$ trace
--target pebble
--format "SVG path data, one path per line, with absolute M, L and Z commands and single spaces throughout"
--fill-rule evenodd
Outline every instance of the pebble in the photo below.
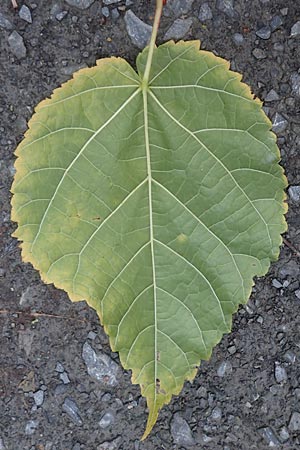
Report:
M 115 418 L 113 414 L 110 412 L 106 412 L 102 417 L 99 422 L 99 424 L 100 428 L 104 429 L 108 427 L 114 423 L 115 422 Z
M 72 450 L 81 450 L 81 444 L 77 442 L 78 443 L 74 443 L 76 444 L 72 447 Z
M 236 352 L 236 347 L 237 346 L 233 345 L 229 347 L 228 348 L 228 352 L 231 354 L 235 354 Z
M 59 377 L 61 381 L 65 384 L 69 384 L 70 382 L 70 380 L 67 373 L 65 372 L 61 373 L 60 373 Z
M 220 420 L 222 416 L 222 412 L 221 408 L 217 407 L 215 407 L 212 411 L 212 412 L 211 416 L 210 416 L 212 420 L 216 421 L 220 421 Z
M 26 424 L 25 429 L 25 434 L 29 436 L 30 435 L 34 434 L 34 433 L 38 427 L 39 423 L 39 422 L 35 420 L 31 420 Z
M 279 100 L 280 98 L 277 92 L 273 89 L 271 89 L 268 93 L 266 97 L 265 96 L 265 101 L 270 102 Z
M 1 12 L 0 14 L 0 28 L 2 28 L 7 30 L 11 30 L 13 29 L 13 25 Z
M 59 373 L 63 373 L 65 370 L 63 366 L 60 362 L 57 362 L 56 364 L 55 371 Z
M 290 260 L 280 268 L 279 273 L 279 274 L 281 277 L 282 278 L 287 278 L 285 277 L 290 276 L 296 278 L 297 278 L 300 272 L 300 267 L 295 260 Z M 300 192 L 299 190 L 299 194 L 300 196 Z
M 292 431 L 300 431 L 300 413 L 298 412 L 293 412 L 289 423 L 288 428 Z
M 298 299 L 300 299 L 300 289 L 298 290 L 297 291 L 296 289 L 295 294 Z
M 43 390 L 40 390 L 36 391 L 33 395 L 34 401 L 36 405 L 37 407 L 38 405 L 38 407 L 42 405 L 44 401 L 44 392 Z
M 299 203 L 300 201 L 300 186 L 293 185 L 295 186 L 289 186 L 288 192 L 290 199 L 295 203 Z
M 298 21 L 292 26 L 291 30 L 290 37 L 294 37 L 300 35 L 300 21 Z
M 68 11 L 64 10 L 65 11 L 62 11 L 56 14 L 55 18 L 60 22 L 61 21 L 68 15 Z
M 295 72 L 291 74 L 290 78 L 292 86 L 292 92 L 296 97 L 300 98 L 300 74 L 299 74 L 296 72 Z
M 191 9 L 193 4 L 194 0 L 169 0 L 163 12 L 167 15 L 174 15 L 177 17 L 187 14 Z
M 266 54 L 263 49 L 258 48 L 254 48 L 252 52 L 252 53 L 255 58 L 259 60 L 264 59 L 268 56 Z
M 118 383 L 117 377 L 119 372 L 119 366 L 107 355 L 103 353 L 97 355 L 93 349 L 87 341 L 83 346 L 82 356 L 87 368 L 88 374 L 93 378 L 101 382 L 105 385 L 113 387 L 117 385 Z
M 93 332 L 95 331 L 90 331 L 87 336 L 87 338 L 91 340 L 95 340 L 96 336 L 97 338 L 97 333 Z
M 281 442 L 285 442 L 289 439 L 290 435 L 288 431 L 287 427 L 283 426 L 285 427 L 282 427 L 279 433 L 279 437 L 281 441 Z
M 119 447 L 121 439 L 122 438 L 118 437 L 112 441 L 108 442 L 104 442 L 97 446 L 97 450 L 117 450 Z
M 8 38 L 8 42 L 11 50 L 14 55 L 19 59 L 25 58 L 26 56 L 26 47 L 25 47 L 23 38 L 18 32 L 14 31 L 13 31 Z
M 272 128 L 275 133 L 281 133 L 285 131 L 288 125 L 288 121 L 281 115 L 282 114 L 276 113 L 273 120 L 273 124 Z
M 261 434 L 265 440 L 268 444 L 269 447 L 274 447 L 280 445 L 280 443 L 273 430 L 270 427 L 266 427 L 259 430 Z
M 152 31 L 152 26 L 145 23 L 140 19 L 129 9 L 125 14 L 124 18 L 128 35 L 133 43 L 135 45 L 139 48 L 142 49 L 147 45 L 150 39 Z
M 171 422 L 171 433 L 175 444 L 185 446 L 191 446 L 195 444 L 195 440 L 194 439 L 190 428 L 187 422 L 177 413 L 176 413 L 173 418 Z
M 120 14 L 117 8 L 113 8 L 111 12 L 111 14 L 112 20 L 116 21 L 120 16 Z
M 234 33 L 232 38 L 236 45 L 242 45 L 244 42 L 244 38 L 242 34 L 240 33 Z
M 109 8 L 105 6 L 105 7 L 102 8 L 102 15 L 107 18 L 109 17 L 110 13 Z
M 207 20 L 211 20 L 213 16 L 212 11 L 208 3 L 206 2 L 200 6 L 199 14 L 198 12 L 198 17 L 201 22 L 206 22 Z
M 230 362 L 228 361 L 223 361 L 219 366 L 217 370 L 217 374 L 219 377 L 223 377 L 232 373 L 232 366 Z
M 74 400 L 73 400 L 69 397 L 67 397 L 64 402 L 62 406 L 63 411 L 68 415 L 75 425 L 80 426 L 83 424 L 82 420 L 79 413 L 79 409 L 77 405 Z
M 193 20 L 190 18 L 182 19 L 180 18 L 175 20 L 171 26 L 167 31 L 165 34 L 164 38 L 166 41 L 172 39 L 178 40 L 184 37 L 189 31 L 192 25 Z
M 284 367 L 280 366 L 278 362 L 276 362 L 275 365 L 275 379 L 277 383 L 285 383 L 287 380 L 287 375 L 286 371 Z
M 282 15 L 283 16 L 287 16 L 288 12 L 288 8 L 286 6 L 284 9 L 283 7 L 280 11 L 280 12 Z
M 20 7 L 19 16 L 20 18 L 28 23 L 32 24 L 32 18 L 30 9 L 25 5 L 22 5 L 21 9 Z
M 70 6 L 74 6 L 82 10 L 88 9 L 94 2 L 96 0 L 65 0 Z
M 103 0 L 103 4 L 105 5 L 109 5 L 114 4 L 119 2 L 121 0 Z
M 283 20 L 281 16 L 277 15 L 273 17 L 270 22 L 270 27 L 272 32 L 280 28 L 283 24 Z
M 256 35 L 260 38 L 266 40 L 270 38 L 271 34 L 271 28 L 269 26 L 265 26 L 256 31 Z
M 282 283 L 280 283 L 277 279 L 273 279 L 272 282 L 272 286 L 276 288 L 277 289 L 279 289 L 283 287 Z
M 221 11 L 225 13 L 228 17 L 233 18 L 236 16 L 236 12 L 234 8 L 234 4 L 233 0 L 217 0 L 216 4 L 216 8 Z
M 56 386 L 54 393 L 55 396 L 63 395 L 66 391 L 67 390 L 67 386 L 64 384 L 60 384 Z

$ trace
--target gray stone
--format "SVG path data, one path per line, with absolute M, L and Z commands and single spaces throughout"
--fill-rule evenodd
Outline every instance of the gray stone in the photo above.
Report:
M 300 186 L 290 186 L 288 190 L 288 193 L 291 200 L 295 203 L 299 203 L 300 201 Z
M 292 88 L 292 92 L 296 97 L 300 98 L 300 74 L 298 74 L 297 72 L 293 72 L 290 77 Z
M 110 14 L 109 8 L 105 6 L 105 7 L 102 8 L 102 14 L 103 16 L 108 18 Z
M 273 279 L 272 282 L 272 286 L 276 288 L 277 289 L 279 289 L 283 287 L 282 283 L 280 283 L 277 279 Z
M 106 412 L 102 417 L 99 422 L 99 424 L 100 428 L 104 429 L 107 428 L 114 423 L 115 419 L 114 415 L 110 412 Z
M 273 430 L 269 427 L 264 427 L 266 428 L 262 428 L 259 430 L 262 436 L 265 440 L 269 447 L 274 447 L 280 445 L 280 443 L 278 439 Z
M 288 276 L 290 276 L 297 279 L 300 273 L 300 267 L 296 261 L 292 260 L 290 260 L 280 268 L 279 272 L 279 276 L 280 274 L 281 278 L 285 278 Z
M 109 5 L 114 4 L 119 2 L 121 0 L 103 0 L 103 4 L 105 5 Z
M 272 32 L 280 28 L 283 24 L 283 20 L 281 16 L 277 15 L 275 16 L 274 16 L 270 22 L 270 27 Z
M 171 422 L 171 433 L 175 444 L 185 446 L 193 446 L 195 443 L 191 430 L 187 422 L 177 413 L 176 413 L 173 418 Z
M 56 364 L 55 371 L 59 373 L 63 373 L 65 370 L 63 366 L 60 362 L 57 362 Z
M 221 408 L 217 407 L 215 407 L 212 411 L 212 412 L 211 416 L 210 416 L 213 421 L 220 421 L 222 416 L 222 412 Z
M 289 350 L 284 354 L 283 358 L 284 356 L 285 361 L 287 361 L 289 363 L 294 364 L 296 360 L 296 356 L 295 353 L 290 350 Z
M 140 19 L 129 9 L 125 14 L 124 18 L 128 35 L 133 43 L 135 45 L 139 48 L 142 49 L 147 45 L 150 39 L 152 31 L 152 26 L 145 23 Z
M 244 42 L 244 38 L 242 34 L 240 33 L 234 33 L 232 38 L 236 45 L 242 45 Z
M 38 427 L 39 423 L 37 420 L 31 420 L 26 424 L 25 429 L 25 434 L 29 436 L 30 435 L 34 434 L 34 433 Z
M 120 14 L 117 8 L 113 8 L 111 12 L 111 14 L 112 20 L 116 21 L 120 16 Z
M 62 11 L 56 14 L 55 18 L 60 22 L 61 21 L 68 15 L 68 11 L 64 10 L 65 11 Z
M 280 97 L 279 96 L 275 90 L 273 89 L 271 89 L 268 93 L 266 97 L 265 96 L 265 101 L 270 102 L 279 100 Z
M 212 11 L 208 3 L 206 2 L 200 6 L 198 17 L 201 22 L 206 22 L 207 20 L 211 20 L 213 16 Z
M 300 21 L 298 21 L 292 26 L 290 36 L 291 37 L 299 36 L 300 34 Z
M 283 16 L 287 16 L 288 12 L 288 8 L 286 6 L 284 9 L 283 7 L 280 11 L 280 12 L 282 15 Z
M 271 28 L 269 26 L 265 26 L 256 31 L 256 35 L 260 38 L 266 40 L 270 38 L 271 34 Z
M 300 289 L 299 289 L 295 291 L 295 295 L 299 300 L 300 298 Z
M 298 412 L 293 412 L 291 417 L 290 420 L 288 427 L 290 430 L 291 431 L 300 431 L 300 413 Z
M 83 424 L 82 419 L 81 420 L 79 409 L 77 405 L 74 400 L 69 397 L 67 397 L 64 402 L 62 406 L 63 411 L 66 412 L 66 413 L 73 422 L 75 425 L 80 426 Z
M 78 443 L 74 443 L 76 444 L 72 447 L 72 450 L 81 450 L 81 444 L 77 442 Z
M 277 383 L 285 383 L 287 380 L 287 375 L 286 371 L 284 367 L 280 366 L 278 362 L 276 362 L 275 365 L 275 379 Z
M 117 438 L 109 442 L 108 441 L 104 442 L 97 446 L 97 450 L 117 450 L 119 447 L 121 441 L 121 437 L 117 437 Z
M 55 396 L 59 396 L 64 394 L 67 390 L 67 386 L 64 384 L 60 384 L 56 386 L 54 393 Z
M 223 361 L 219 366 L 217 370 L 217 374 L 219 377 L 223 377 L 232 373 L 232 366 L 230 362 L 228 361 Z
M 0 450 L 6 450 L 6 448 L 4 444 L 4 442 L 2 438 L 0 438 Z
M 21 9 L 20 7 L 19 16 L 20 18 L 28 23 L 32 24 L 32 18 L 30 9 L 25 5 L 22 5 Z
M 225 13 L 225 15 L 231 18 L 237 17 L 236 16 L 236 12 L 234 8 L 234 4 L 233 0 L 217 0 L 216 4 L 216 8 L 221 11 Z
M 26 48 L 24 44 L 23 38 L 20 34 L 15 31 L 13 31 L 8 38 L 8 42 L 12 53 L 19 59 L 21 59 L 26 57 Z
M 167 31 L 164 37 L 165 40 L 168 40 L 173 39 L 178 40 L 184 37 L 189 31 L 191 27 L 193 21 L 192 18 L 180 19 L 181 18 L 177 19 L 176 19 L 169 29 Z
M 189 13 L 192 7 L 194 0 L 168 0 L 166 6 L 164 9 L 164 14 L 169 15 L 173 15 L 177 17 Z
M 259 60 L 264 59 L 268 56 L 266 54 L 263 49 L 258 48 L 254 48 L 252 52 L 252 53 L 255 58 Z
M 69 384 L 70 382 L 70 380 L 68 376 L 67 372 L 64 372 L 60 373 L 59 377 L 61 381 L 65 384 Z
M 42 405 L 44 401 L 44 392 L 43 390 L 40 390 L 36 391 L 33 395 L 33 396 L 36 406 L 38 406 L 38 407 Z
M 88 374 L 93 378 L 100 382 L 104 385 L 109 386 L 116 386 L 118 383 L 117 377 L 119 373 L 119 368 L 117 364 L 107 355 L 103 353 L 97 355 L 93 349 L 87 341 L 83 346 L 82 356 L 87 368 Z
M 64 0 L 71 6 L 73 6 L 78 8 L 82 10 L 88 9 L 94 2 L 96 0 Z
M 87 338 L 91 340 L 95 340 L 96 336 L 97 338 L 97 333 L 93 332 L 95 331 L 90 331 L 87 336 Z
M 283 426 L 285 427 L 282 427 L 279 433 L 279 437 L 281 442 L 283 443 L 287 441 L 289 439 L 290 435 L 288 431 L 287 427 Z
M 1 13 L 0 14 L 0 28 L 2 28 L 8 30 L 12 30 L 14 28 L 12 23 Z
M 285 131 L 288 125 L 288 121 L 281 115 L 282 114 L 276 113 L 273 120 L 273 124 L 272 128 L 275 133 L 281 133 Z

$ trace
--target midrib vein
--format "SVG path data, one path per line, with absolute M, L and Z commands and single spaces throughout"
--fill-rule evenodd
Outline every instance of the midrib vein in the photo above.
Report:
M 157 290 L 156 281 L 156 276 L 154 254 L 154 247 L 153 224 L 152 197 L 152 179 L 151 166 L 150 149 L 149 136 L 148 113 L 148 107 L 147 88 L 143 88 L 143 93 L 144 118 L 145 134 L 145 144 L 146 152 L 147 170 L 148 184 L 149 206 L 149 225 L 150 229 L 149 236 L 151 252 L 152 267 L 153 279 L 153 286 L 154 308 L 154 374 L 154 406 L 156 403 L 156 393 L 157 367 L 157 362 L 156 358 L 157 352 L 157 301 L 156 294 Z

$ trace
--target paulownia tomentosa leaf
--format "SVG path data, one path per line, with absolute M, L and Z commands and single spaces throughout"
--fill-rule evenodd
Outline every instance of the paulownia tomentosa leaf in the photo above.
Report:
M 16 175 L 13 185 L 12 218 L 19 224 L 14 236 L 21 240 L 23 259 L 32 263 L 41 273 L 43 280 L 67 291 L 73 301 L 85 299 L 98 313 L 114 351 L 118 351 L 124 368 L 132 370 L 132 381 L 139 384 L 150 408 L 146 436 L 156 421 L 159 409 L 181 390 L 185 379 L 193 380 L 199 361 L 210 357 L 212 349 L 231 328 L 232 314 L 249 298 L 254 276 L 264 276 L 271 261 L 278 257 L 281 235 L 286 228 L 283 215 L 286 211 L 284 189 L 286 185 L 274 136 L 270 131 L 271 124 L 239 74 L 229 71 L 229 63 L 208 52 L 199 50 L 199 42 L 164 43 L 154 50 L 149 83 L 142 82 L 148 48 L 137 57 L 137 74 L 123 58 L 109 58 L 98 61 L 96 67 L 82 70 L 37 107 L 25 138 L 17 148 Z

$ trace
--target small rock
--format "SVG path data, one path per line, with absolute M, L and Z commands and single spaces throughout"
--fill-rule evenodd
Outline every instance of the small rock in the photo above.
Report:
M 30 435 L 34 434 L 34 433 L 38 427 L 39 423 L 38 421 L 34 420 L 29 420 L 31 421 L 27 422 L 25 429 L 25 434 L 29 436 Z
M 113 3 L 117 3 L 121 0 L 103 0 L 103 4 L 108 5 L 115 4 Z
M 178 40 L 184 37 L 189 31 L 191 27 L 193 21 L 192 18 L 182 19 L 178 18 L 180 19 L 176 19 L 169 29 L 167 31 L 164 37 L 165 40 L 169 40 L 172 39 Z
M 275 365 L 275 378 L 277 383 L 285 383 L 287 380 L 287 375 L 286 371 L 284 367 L 280 366 L 278 362 L 276 362 Z
M 44 400 L 44 392 L 43 390 L 40 390 L 36 391 L 33 395 L 34 400 L 37 407 L 41 406 L 43 404 Z
M 3 439 L 1 437 L 0 440 L 0 450 L 6 450 Z
M 300 299 L 300 289 L 298 290 L 297 291 L 296 289 L 295 294 L 298 299 Z
M 288 190 L 289 196 L 291 200 L 295 203 L 299 203 L 300 201 L 300 186 L 290 186 Z
M 225 15 L 231 18 L 233 18 L 237 15 L 235 10 L 233 0 L 217 0 L 216 4 L 216 8 L 221 11 L 225 13 Z
M 118 383 L 117 377 L 119 372 L 119 367 L 108 355 L 104 354 L 98 354 L 98 356 L 88 342 L 84 342 L 82 356 L 87 368 L 89 375 L 96 380 L 101 382 L 105 385 L 112 386 L 116 386 Z
M 116 21 L 120 16 L 120 14 L 117 8 L 113 8 L 111 12 L 111 14 L 112 20 Z
M 273 430 L 269 427 L 266 427 L 259 430 L 261 434 L 267 443 L 269 447 L 274 447 L 280 445 L 280 443 L 278 439 Z
M 94 2 L 96 0 L 64 0 L 71 6 L 73 6 L 78 8 L 82 10 L 88 9 Z
M 300 431 L 300 413 L 298 412 L 293 412 L 289 423 L 288 428 L 292 431 Z
M 68 11 L 64 10 L 65 11 L 62 11 L 56 14 L 55 18 L 60 22 L 61 21 L 68 15 Z
M 1 13 L 0 14 L 0 28 L 2 28 L 8 30 L 12 30 L 14 28 L 12 23 Z
M 194 0 L 169 0 L 166 5 L 164 10 L 164 14 L 167 15 L 173 15 L 177 17 L 187 14 L 191 10 Z
M 300 74 L 299 74 L 296 72 L 294 72 L 290 77 L 291 82 L 292 86 L 292 92 L 295 96 L 300 98 Z
M 268 56 L 266 54 L 262 49 L 258 48 L 254 48 L 254 50 L 252 52 L 253 56 L 257 59 L 259 60 L 264 59 Z
M 290 436 L 287 428 L 285 426 L 283 427 L 282 427 L 279 433 L 279 437 L 282 443 L 286 442 L 289 438 Z
M 288 121 L 281 115 L 282 114 L 276 113 L 273 120 L 273 126 L 272 128 L 275 133 L 280 133 L 284 132 L 288 125 Z
M 19 59 L 25 58 L 26 56 L 26 47 L 25 47 L 23 38 L 18 32 L 14 31 L 13 31 L 8 38 L 8 42 L 11 50 L 14 55 Z
M 176 413 L 173 418 L 171 422 L 171 432 L 174 443 L 179 445 L 186 446 L 191 446 L 195 444 L 195 441 L 192 435 L 191 429 L 190 428 L 187 422 L 177 413 Z
M 102 8 L 102 15 L 107 18 L 109 17 L 110 13 L 109 8 L 105 6 L 105 7 Z
M 64 384 L 60 384 L 56 386 L 54 393 L 55 396 L 59 396 L 64 394 L 67 390 L 67 386 Z
M 229 347 L 228 346 L 228 351 L 231 355 L 232 354 L 236 353 L 236 347 L 237 346 L 233 345 Z
M 290 260 L 280 268 L 279 273 L 279 274 L 281 278 L 285 278 L 288 276 L 290 276 L 297 279 L 299 274 L 300 274 L 300 267 L 295 260 Z
M 30 9 L 25 5 L 22 5 L 19 12 L 19 17 L 23 20 L 31 24 L 32 22 L 32 18 Z
M 95 340 L 96 336 L 97 338 L 97 333 L 93 332 L 95 331 L 90 331 L 87 336 L 87 338 L 91 340 Z
M 81 450 L 81 444 L 77 442 L 78 443 L 74 443 L 76 444 L 72 447 L 72 450 Z
M 283 21 L 281 16 L 277 15 L 275 16 L 274 16 L 270 22 L 270 27 L 272 32 L 278 29 L 283 25 Z
M 80 426 L 83 424 L 82 420 L 79 413 L 79 409 L 77 405 L 74 400 L 73 400 L 69 397 L 67 397 L 64 402 L 62 406 L 63 411 L 68 415 L 75 425 Z
M 140 19 L 129 9 L 125 14 L 124 18 L 128 35 L 133 43 L 135 45 L 139 48 L 142 49 L 147 45 L 150 39 L 152 31 L 152 26 L 145 23 Z
M 279 289 L 283 287 L 282 283 L 280 283 L 277 279 L 273 279 L 272 282 L 273 287 L 276 287 L 274 288 Z
M 286 6 L 284 9 L 283 7 L 280 11 L 281 15 L 283 16 L 287 16 L 288 12 L 288 8 Z
M 219 366 L 217 370 L 217 374 L 219 377 L 223 377 L 232 373 L 232 366 L 230 362 L 228 361 L 223 361 Z
M 213 16 L 212 11 L 208 3 L 206 2 L 200 6 L 198 17 L 201 22 L 206 22 L 207 20 L 211 20 Z
M 97 445 L 97 450 L 117 450 L 119 447 L 121 439 L 121 437 L 117 437 L 117 438 L 109 442 L 108 441 L 101 443 L 98 447 Z
M 59 377 L 61 381 L 65 384 L 69 384 L 70 382 L 70 380 L 67 373 L 65 372 L 61 373 L 60 373 Z
M 298 21 L 292 26 L 291 30 L 290 37 L 294 37 L 300 35 L 300 21 Z
M 277 93 L 274 89 L 271 89 L 268 93 L 266 97 L 265 96 L 265 101 L 268 102 L 276 101 L 280 99 L 279 95 Z
M 256 31 L 256 35 L 260 38 L 266 40 L 268 40 L 270 38 L 271 34 L 271 28 L 269 26 L 265 26 Z
M 296 360 L 296 356 L 295 353 L 294 353 L 290 350 L 288 350 L 284 355 L 284 359 L 289 363 L 294 364 Z
M 212 412 L 211 416 L 210 416 L 212 420 L 216 421 L 220 421 L 220 420 L 222 416 L 222 412 L 221 408 L 217 407 L 215 407 Z
M 244 42 L 244 38 L 242 34 L 240 33 L 234 33 L 232 38 L 236 45 L 242 45 Z
M 114 423 L 115 419 L 114 415 L 110 412 L 108 412 L 104 414 L 100 420 L 99 423 L 100 428 L 104 429 L 108 427 Z
M 56 364 L 55 371 L 59 373 L 63 373 L 65 370 L 63 366 L 60 362 L 57 362 Z

